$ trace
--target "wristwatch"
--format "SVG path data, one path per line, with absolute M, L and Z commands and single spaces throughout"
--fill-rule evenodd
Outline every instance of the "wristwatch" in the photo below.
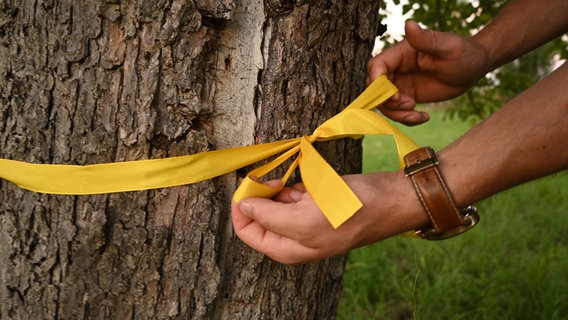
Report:
M 479 216 L 475 207 L 469 206 L 463 209 L 458 209 L 450 192 L 438 168 L 439 163 L 434 151 L 431 147 L 423 147 L 411 152 L 404 157 L 405 166 L 404 171 L 405 175 L 411 179 L 417 195 L 424 209 L 428 215 L 431 223 L 427 226 L 416 230 L 416 234 L 420 237 L 427 240 L 443 240 L 460 234 L 474 227 L 479 221 Z

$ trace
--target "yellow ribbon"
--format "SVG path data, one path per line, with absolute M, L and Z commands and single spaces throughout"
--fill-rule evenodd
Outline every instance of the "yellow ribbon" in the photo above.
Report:
M 284 185 L 295 169 L 299 166 L 304 186 L 335 229 L 352 216 L 363 205 L 343 180 L 312 146 L 313 141 L 323 141 L 348 137 L 356 139 L 368 134 L 389 134 L 394 137 L 402 167 L 402 157 L 418 147 L 415 142 L 389 123 L 381 116 L 371 110 L 385 101 L 398 90 L 384 75 L 374 81 L 365 91 L 344 110 L 321 125 L 309 136 L 269 143 L 207 152 L 191 155 L 158 159 L 87 165 L 34 164 L 0 158 L 0 178 L 10 181 L 25 189 L 42 193 L 78 195 L 133 191 L 176 186 L 194 183 L 224 174 L 281 153 L 276 159 L 250 172 L 235 192 L 233 200 L 238 201 L 248 197 L 272 197 L 282 189 L 269 187 L 250 178 L 251 176 L 259 178 L 265 175 L 294 155 L 299 154 L 281 180 Z

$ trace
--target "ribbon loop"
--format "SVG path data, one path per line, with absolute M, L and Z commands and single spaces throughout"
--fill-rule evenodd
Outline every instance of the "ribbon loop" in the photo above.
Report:
M 354 193 L 332 167 L 321 156 L 312 145 L 306 139 L 302 139 L 301 144 L 302 154 L 301 152 L 300 168 L 301 176 L 307 191 L 312 197 L 320 209 L 334 228 L 338 227 L 362 207 L 362 204 Z

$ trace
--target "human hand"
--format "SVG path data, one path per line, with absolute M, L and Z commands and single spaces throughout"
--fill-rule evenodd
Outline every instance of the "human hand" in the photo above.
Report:
M 470 38 L 464 38 L 455 34 L 421 29 L 416 22 L 408 21 L 405 26 L 406 38 L 405 40 L 385 50 L 370 60 L 368 64 L 368 71 L 367 82 L 368 84 L 384 73 L 401 90 L 379 108 L 384 115 L 396 121 L 409 125 L 414 125 L 422 123 L 430 119 L 426 113 L 413 110 L 417 102 L 431 102 L 449 99 L 465 92 L 480 78 L 488 71 L 488 55 L 483 46 L 476 43 Z
M 338 228 L 334 229 L 301 184 L 297 185 L 292 188 L 285 188 L 273 199 L 251 198 L 232 203 L 232 221 L 237 236 L 252 248 L 265 254 L 277 261 L 287 264 L 306 263 L 342 254 L 353 248 L 359 247 L 425 225 L 428 220 L 408 180 L 399 172 L 343 176 L 344 180 L 357 195 L 364 205 L 357 213 Z M 272 181 L 268 184 L 276 184 L 281 183 Z

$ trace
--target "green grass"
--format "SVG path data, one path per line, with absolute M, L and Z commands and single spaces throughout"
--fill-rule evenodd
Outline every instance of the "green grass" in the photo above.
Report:
M 458 237 L 440 242 L 433 242 L 396 237 L 350 252 L 344 278 L 344 293 L 339 310 L 338 319 L 352 320 L 366 319 L 568 319 L 568 202 L 568 172 L 563 172 L 509 190 L 477 204 L 482 219 L 476 228 Z M 459 121 L 442 121 L 442 111 L 434 111 L 432 119 L 427 125 L 402 129 L 422 145 L 430 145 L 439 150 L 468 130 L 467 124 Z M 364 139 L 364 171 L 396 170 L 399 164 L 391 137 L 375 136 Z

